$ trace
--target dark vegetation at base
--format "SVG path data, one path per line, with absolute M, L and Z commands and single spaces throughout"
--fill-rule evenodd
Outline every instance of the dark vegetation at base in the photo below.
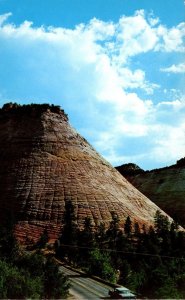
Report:
M 60 238 L 55 245 L 57 257 L 76 267 L 79 267 L 90 274 L 98 276 L 106 280 L 124 285 L 134 291 L 139 297 L 158 298 L 168 298 L 179 299 L 185 298 L 185 233 L 178 231 L 178 225 L 174 222 L 170 224 L 169 220 L 158 211 L 154 219 L 155 226 L 147 231 L 144 226 L 141 230 L 138 223 L 133 224 L 129 216 L 126 220 L 123 228 L 120 228 L 119 219 L 116 213 L 112 212 L 112 220 L 107 230 L 102 223 L 95 230 L 92 226 L 91 221 L 88 217 L 85 219 L 84 228 L 81 232 L 77 227 L 74 208 L 70 201 L 66 203 L 66 210 L 64 220 L 64 226 Z
M 128 216 L 122 229 L 120 226 L 119 219 L 116 213 L 112 212 L 112 220 L 107 230 L 102 222 L 97 228 L 93 227 L 90 218 L 86 217 L 83 230 L 79 230 L 76 223 L 75 210 L 71 202 L 68 201 L 65 208 L 64 223 L 60 238 L 55 244 L 55 251 L 58 258 L 65 261 L 75 267 L 80 268 L 89 274 L 98 276 L 108 281 L 126 286 L 140 297 L 164 299 L 181 299 L 185 298 L 185 233 L 178 230 L 178 224 L 174 222 L 170 223 L 167 217 L 163 216 L 159 211 L 156 214 L 154 221 L 155 226 L 146 230 L 144 225 L 141 229 L 137 223 L 133 224 L 131 219 Z M 17 243 L 13 233 L 14 223 L 12 217 L 8 216 L 6 224 L 0 226 L 0 298 L 19 299 L 39 299 L 43 298 L 48 299 L 64 298 L 68 295 L 69 283 L 67 277 L 60 272 L 51 255 L 44 256 L 41 251 L 47 245 L 48 239 L 48 233 L 45 229 L 37 243 L 28 248 L 30 251 L 23 250 Z
M 55 105 L 51 104 L 52 105 L 45 103 L 47 104 L 33 104 L 35 103 L 30 104 L 22 105 L 15 103 L 10 102 L 3 105 L 3 106 L 0 110 L 0 119 L 4 119 L 10 117 L 24 115 L 29 115 L 36 116 L 38 117 L 42 115 L 42 113 L 48 111 L 46 110 L 50 110 L 51 112 L 59 114 L 62 113 L 66 118 L 68 120 L 67 114 L 64 113 L 64 110 L 61 109 L 60 106 Z
M 9 216 L 5 225 L 1 225 L 0 230 L 0 299 L 59 299 L 67 297 L 69 288 L 69 282 L 66 276 L 60 272 L 58 266 L 51 255 L 45 256 L 41 253 L 40 248 L 44 246 L 47 240 L 46 233 L 45 231 L 36 246 L 34 247 L 36 251 L 30 252 L 21 249 L 17 242 L 13 233 L 14 224 L 10 221 L 12 220 Z

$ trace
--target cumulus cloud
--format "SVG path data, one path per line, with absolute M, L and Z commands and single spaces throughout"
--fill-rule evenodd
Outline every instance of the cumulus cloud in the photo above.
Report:
M 157 135 L 156 139 L 154 140 L 155 144 L 150 154 L 150 157 L 156 161 L 162 161 L 160 162 L 166 161 L 166 156 L 168 157 L 168 161 L 173 161 L 175 162 L 177 158 L 177 152 L 179 158 L 184 156 L 185 143 L 184 139 L 185 133 L 185 122 L 182 121 L 178 126 L 174 127 L 175 126 L 165 125 L 160 125 L 156 126 L 154 131 Z
M 136 55 L 140 53 L 144 53 L 149 51 L 153 49 L 157 43 L 158 41 L 158 37 L 156 33 L 155 27 L 145 18 L 145 15 L 143 10 L 141 10 L 136 12 L 134 16 L 127 17 L 123 16 L 119 21 L 117 28 L 118 33 L 116 39 L 117 37 L 117 43 L 118 43 L 120 47 L 119 52 L 120 59 L 122 58 L 123 60 L 127 58 L 128 57 Z M 153 24 L 157 24 L 154 21 Z
M 157 153 L 170 150 L 170 158 L 172 151 L 167 144 L 171 142 L 171 126 L 162 120 L 166 113 L 169 121 L 178 107 L 179 116 L 182 115 L 183 106 L 180 99 L 172 99 L 173 101 L 164 100 L 157 106 L 152 99 L 152 94 L 161 87 L 158 83 L 150 81 L 147 77 L 147 72 L 138 65 L 132 63 L 132 58 L 149 53 L 183 51 L 183 40 L 185 32 L 183 23 L 169 29 L 160 23 L 159 19 L 145 13 L 142 9 L 131 16 L 122 16 L 117 23 L 100 21 L 94 18 L 87 24 L 80 24 L 73 29 L 58 27 L 36 27 L 30 22 L 26 21 L 19 26 L 9 23 L 7 19 L 12 15 L 10 13 L 0 16 L 0 57 L 1 61 L 0 76 L 0 89 L 1 99 L 10 99 L 14 101 L 31 102 L 53 102 L 62 106 L 69 113 L 71 121 L 86 138 L 92 142 L 103 155 L 116 165 L 122 158 L 137 159 L 141 161 L 145 157 L 151 157 L 151 161 L 156 157 L 162 157 Z M 181 136 L 184 134 L 184 126 L 182 122 L 175 127 Z M 127 146 L 131 139 L 136 146 L 132 148 Z M 184 145 L 176 140 L 179 146 L 179 154 Z M 165 112 L 167 106 L 171 108 L 171 115 Z M 181 65 L 162 69 L 164 73 L 169 68 L 178 68 Z M 125 151 L 126 155 L 121 155 L 121 151 Z M 168 137 L 163 143 L 164 136 Z
M 177 73 L 175 74 L 180 73 L 185 73 L 185 63 L 181 63 L 177 65 L 174 64 L 169 67 L 165 68 L 164 68 L 159 69 L 163 72 L 172 73 Z
M 184 53 L 185 51 L 184 41 L 185 35 L 185 22 L 183 22 L 174 27 L 173 27 L 169 29 L 166 27 L 162 25 L 161 25 L 156 28 L 156 33 L 159 39 L 159 41 L 156 45 L 155 49 L 156 51 L 173 52 L 180 52 Z

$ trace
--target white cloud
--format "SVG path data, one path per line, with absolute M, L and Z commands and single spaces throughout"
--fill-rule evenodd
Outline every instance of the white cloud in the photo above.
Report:
M 119 33 L 117 37 L 117 41 L 123 42 L 122 48 L 127 56 L 130 56 L 149 51 L 154 48 L 157 42 L 158 38 L 153 28 L 145 18 L 144 12 L 142 11 L 137 11 L 135 15 L 136 16 L 128 17 L 122 17 L 119 22 Z
M 183 22 L 181 23 L 175 27 L 169 29 L 166 27 L 162 25 L 161 25 L 156 28 L 156 33 L 160 40 L 158 44 L 157 42 L 155 49 L 156 51 L 173 52 L 185 52 L 184 40 L 185 36 L 185 22 Z
M 145 73 L 143 70 L 139 69 L 137 69 L 133 71 L 127 67 L 121 67 L 116 69 L 121 78 L 122 87 L 125 89 L 131 88 L 132 89 L 141 89 L 145 91 L 148 95 L 153 94 L 154 90 L 160 87 L 158 84 L 147 82 L 146 78 Z
M 9 12 L 10 13 L 8 13 L 1 15 L 0 16 L 0 26 L 13 14 Z
M 185 108 L 185 96 L 184 98 L 182 97 L 183 98 L 172 101 L 165 101 L 161 102 L 156 106 L 159 108 L 163 107 L 163 110 L 166 105 L 169 108 L 173 109 L 175 111 L 181 110 L 181 109 Z
M 179 158 L 184 157 L 185 153 L 185 142 L 184 138 L 185 134 L 185 122 L 182 122 L 179 126 L 175 127 L 167 125 L 156 126 L 155 129 L 156 134 L 157 132 L 157 137 L 155 140 L 155 145 L 152 150 L 150 154 L 151 158 L 153 158 L 156 162 L 162 161 L 160 162 L 169 161 L 176 161 L 178 155 Z
M 178 74 L 176 73 L 185 73 L 185 63 L 181 63 L 177 65 L 174 64 L 169 67 L 165 68 L 163 68 L 159 69 L 163 72 L 174 73 Z
M 156 89 L 161 88 L 158 84 L 147 79 L 147 73 L 138 66 L 132 65 L 132 57 L 154 51 L 182 51 L 183 45 L 184 28 L 182 24 L 170 29 L 160 24 L 158 18 L 147 17 L 143 11 L 137 11 L 133 16 L 127 17 L 123 15 L 117 23 L 109 22 L 93 19 L 87 24 L 81 24 L 72 29 L 49 27 L 43 27 L 35 28 L 31 22 L 26 21 L 18 26 L 5 22 L 10 15 L 9 13 L 0 17 L 0 39 L 1 49 L 0 88 L 1 98 L 14 100 L 46 102 L 54 102 L 61 105 L 70 114 L 74 124 L 78 124 L 78 129 L 85 133 L 87 138 L 90 137 L 96 147 L 108 158 L 114 163 L 124 157 L 142 160 L 144 156 L 152 159 L 157 152 L 159 158 L 165 149 L 171 153 L 168 157 L 172 157 L 172 147 L 168 144 L 172 141 L 171 126 L 164 121 L 164 115 L 168 115 L 168 121 L 174 117 L 174 113 L 178 111 L 178 116 L 182 117 L 184 108 L 182 99 L 176 98 L 171 101 L 164 100 L 157 106 L 152 100 L 152 95 Z M 121 141 L 126 142 L 130 138 L 141 140 L 149 146 L 142 150 L 137 150 L 141 153 L 129 155 L 120 155 Z M 173 133 L 178 132 L 181 138 L 184 132 L 184 126 L 182 122 L 174 128 Z M 181 154 L 184 143 L 176 139 L 177 148 Z M 176 72 L 180 65 L 176 66 L 172 66 L 163 70 L 176 67 Z M 85 129 L 91 127 L 91 132 Z M 166 111 L 170 106 L 170 113 Z M 139 91 L 143 96 L 139 97 Z

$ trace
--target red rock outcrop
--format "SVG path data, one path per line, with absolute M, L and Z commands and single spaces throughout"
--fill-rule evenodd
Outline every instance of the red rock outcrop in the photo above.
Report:
M 158 207 L 136 189 L 115 169 L 96 152 L 88 142 L 71 127 L 64 112 L 53 106 L 34 105 L 26 106 L 6 105 L 0 112 L 0 196 L 0 213 L 2 218 L 6 210 L 11 210 L 16 215 L 18 222 L 16 229 L 17 236 L 22 240 L 28 238 L 37 239 L 45 227 L 48 231 L 51 238 L 57 238 L 62 225 L 62 219 L 66 201 L 71 200 L 75 207 L 76 216 L 79 226 L 83 225 L 84 218 L 87 216 L 91 217 L 95 225 L 102 221 L 107 224 L 111 219 L 111 211 L 117 212 L 123 223 L 128 215 L 134 221 L 148 225 L 152 224 L 154 215 Z

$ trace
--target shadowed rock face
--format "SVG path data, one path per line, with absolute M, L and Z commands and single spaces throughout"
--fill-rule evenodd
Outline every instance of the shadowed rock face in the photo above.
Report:
M 169 167 L 148 171 L 141 170 L 137 173 L 132 172 L 128 166 L 129 164 L 118 167 L 117 168 L 121 174 L 127 178 L 135 187 L 148 197 L 162 209 L 172 217 L 178 221 L 184 228 L 185 224 L 185 158 L 181 158 L 176 164 Z
M 111 218 L 111 211 L 117 212 L 120 218 L 123 223 L 128 215 L 131 217 L 132 221 L 136 221 L 140 224 L 151 225 L 155 212 L 159 208 L 143 195 L 136 189 L 115 169 L 96 152 L 87 141 L 76 132 L 70 125 L 66 116 L 63 111 L 59 110 L 57 112 L 49 107 L 43 111 L 39 105 L 34 107 L 20 107 L 15 110 L 15 108 L 0 111 L 0 162 L 1 166 L 0 171 L 0 213 L 2 218 L 5 211 L 10 209 L 15 214 L 18 220 L 18 224 L 16 228 L 16 233 L 20 240 L 27 238 L 37 239 L 43 230 L 43 228 L 47 228 L 51 238 L 56 238 L 60 231 L 62 224 L 62 219 L 66 200 L 70 200 L 74 203 L 78 225 L 82 227 L 85 216 L 88 216 L 92 218 L 94 225 L 104 221 L 107 225 Z

